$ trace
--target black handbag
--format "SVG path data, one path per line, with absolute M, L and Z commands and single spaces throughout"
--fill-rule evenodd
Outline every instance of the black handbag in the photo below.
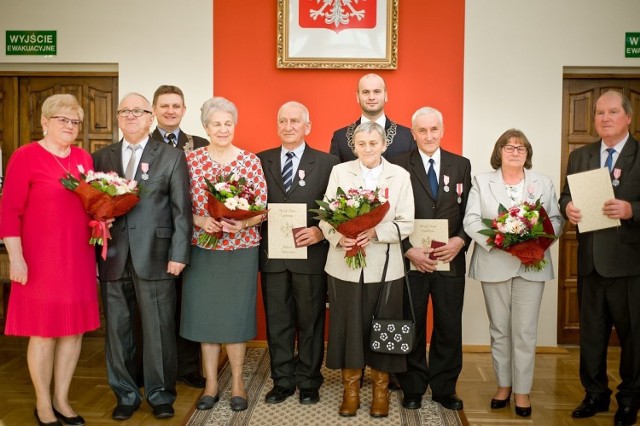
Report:
M 406 265 L 404 261 L 404 256 L 402 252 L 402 241 L 398 225 L 394 223 L 397 229 L 401 250 L 402 262 L 404 269 L 404 280 L 407 290 L 411 310 L 412 320 L 398 319 L 386 319 L 376 318 L 380 307 L 382 296 L 385 292 L 384 285 L 379 294 L 371 324 L 370 343 L 370 349 L 374 352 L 386 354 L 396 354 L 405 355 L 410 353 L 414 349 L 415 335 L 415 316 L 407 274 Z M 386 258 L 383 270 L 382 279 L 381 283 L 385 283 L 387 267 L 388 267 L 390 244 L 387 244 Z

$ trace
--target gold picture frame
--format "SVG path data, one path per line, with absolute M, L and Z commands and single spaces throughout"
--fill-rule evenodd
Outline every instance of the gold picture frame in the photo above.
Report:
M 277 68 L 335 69 L 397 69 L 398 59 L 398 0 L 354 0 L 344 3 L 340 0 L 278 0 L 277 23 Z

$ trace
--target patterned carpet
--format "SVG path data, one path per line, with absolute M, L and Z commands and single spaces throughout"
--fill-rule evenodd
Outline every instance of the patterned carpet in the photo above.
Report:
M 266 404 L 263 399 L 272 386 L 270 375 L 268 351 L 264 348 L 248 348 L 244 368 L 245 382 L 249 398 L 249 409 L 243 412 L 232 412 L 229 407 L 231 374 L 228 362 L 220 372 L 219 387 L 223 390 L 220 401 L 212 410 L 204 411 L 196 410 L 188 422 L 188 426 L 238 426 L 242 425 L 271 426 L 277 424 L 314 426 L 329 425 L 390 425 L 416 426 L 420 425 L 437 426 L 463 425 L 458 412 L 445 409 L 440 405 L 430 401 L 427 395 L 423 400 L 423 407 L 419 410 L 406 410 L 401 407 L 401 392 L 391 392 L 389 418 L 373 419 L 368 413 L 371 397 L 371 382 L 367 373 L 361 393 L 362 404 L 357 416 L 349 418 L 340 417 L 337 412 L 341 402 L 342 390 L 339 370 L 322 369 L 325 381 L 320 390 L 320 403 L 313 405 L 299 405 L 297 393 L 280 404 Z

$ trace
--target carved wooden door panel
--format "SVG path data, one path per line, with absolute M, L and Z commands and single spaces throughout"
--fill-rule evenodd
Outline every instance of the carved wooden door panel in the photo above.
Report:
M 20 79 L 20 145 L 42 138 L 42 129 L 40 124 L 41 108 L 43 102 L 48 96 L 58 93 L 68 93 L 76 96 L 84 110 L 84 120 L 78 136 L 77 145 L 90 152 L 95 151 L 113 142 L 118 136 L 117 123 L 115 119 L 117 106 L 117 77 L 25 77 Z
M 563 122 L 561 155 L 562 165 L 561 185 L 565 184 L 566 166 L 570 152 L 582 146 L 600 140 L 594 128 L 593 115 L 594 107 L 598 97 L 604 92 L 610 90 L 616 90 L 622 92 L 631 100 L 634 112 L 630 132 L 636 140 L 640 140 L 640 122 L 638 118 L 640 110 L 640 76 L 623 76 L 626 78 L 599 78 L 595 76 L 575 76 L 565 76 L 563 84 Z M 567 222 L 565 230 L 559 241 L 560 255 L 559 259 L 558 326 L 558 344 L 579 344 L 579 319 L 577 293 L 577 250 L 576 227 Z M 614 335 L 613 339 L 618 340 Z

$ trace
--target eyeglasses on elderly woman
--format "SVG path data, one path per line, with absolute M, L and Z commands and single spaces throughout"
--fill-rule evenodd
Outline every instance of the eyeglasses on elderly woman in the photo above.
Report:
M 528 152 L 527 148 L 523 146 L 505 145 L 502 147 L 504 151 L 508 153 L 512 153 L 516 151 L 520 154 L 524 154 Z

